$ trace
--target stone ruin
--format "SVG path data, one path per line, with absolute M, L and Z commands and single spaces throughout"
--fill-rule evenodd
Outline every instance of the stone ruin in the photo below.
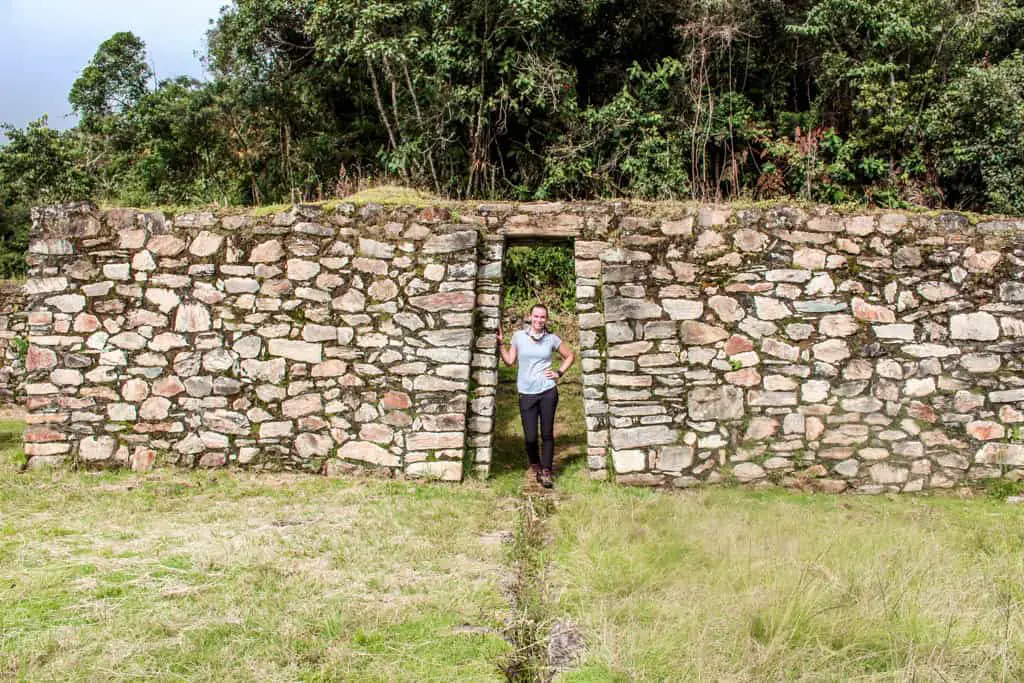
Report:
M 28 346 L 27 335 L 27 317 L 25 295 L 23 283 L 11 281 L 0 283 L 0 356 L 4 364 L 0 368 L 0 406 L 13 406 L 23 402 L 24 364 Z
M 331 474 L 372 467 L 396 474 L 452 480 L 488 473 L 492 455 L 503 251 L 517 240 L 571 241 L 574 249 L 590 476 L 632 484 L 686 487 L 702 482 L 767 480 L 829 491 L 906 491 L 950 487 L 966 480 L 1024 475 L 1024 221 L 972 220 L 962 214 L 878 213 L 844 216 L 830 210 L 774 206 L 760 208 L 612 203 L 490 204 L 419 208 L 345 205 L 295 206 L 276 213 L 167 213 L 80 204 L 37 208 L 28 257 L 25 450 L 30 465 L 124 466 L 144 471 L 158 461 L 186 466 L 301 470 Z

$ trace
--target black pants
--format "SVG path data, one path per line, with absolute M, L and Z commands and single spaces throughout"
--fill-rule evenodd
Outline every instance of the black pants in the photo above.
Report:
M 558 394 L 556 386 L 540 394 L 519 394 L 519 407 L 522 421 L 528 460 L 531 465 L 538 464 L 544 469 L 552 469 L 553 461 L 554 437 L 554 416 L 558 401 Z M 542 447 L 538 454 L 538 419 L 539 417 Z

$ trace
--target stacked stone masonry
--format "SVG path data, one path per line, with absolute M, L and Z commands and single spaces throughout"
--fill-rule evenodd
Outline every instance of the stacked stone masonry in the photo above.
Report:
M 964 215 L 880 213 L 852 216 L 782 206 L 757 209 L 588 203 L 463 205 L 452 208 L 298 207 L 266 216 L 97 209 L 87 203 L 36 210 L 30 258 L 26 452 L 31 466 L 65 463 L 150 467 L 155 460 L 208 468 L 226 465 L 336 473 L 371 466 L 406 475 L 458 480 L 471 471 L 486 475 L 491 462 L 497 377 L 495 334 L 501 303 L 502 259 L 508 240 L 573 240 L 589 466 L 592 476 L 631 484 L 684 486 L 725 480 L 773 481 L 830 491 L 905 491 L 949 487 L 965 480 L 1024 475 L 1024 221 L 969 221 Z
M 0 355 L 3 359 L 3 365 L 0 369 L 0 405 L 9 405 L 18 403 L 23 399 L 24 361 L 27 349 L 27 331 L 26 292 L 23 284 L 16 282 L 0 283 Z

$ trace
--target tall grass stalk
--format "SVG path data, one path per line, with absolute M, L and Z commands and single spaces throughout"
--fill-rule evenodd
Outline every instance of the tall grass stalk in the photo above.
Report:
M 1024 622 L 1021 611 L 1024 539 L 1020 511 L 979 499 L 967 501 L 905 497 L 898 500 L 817 496 L 720 488 L 681 495 L 590 486 L 562 507 L 554 522 L 562 606 L 596 637 L 581 681 L 622 675 L 634 680 L 1014 680 L 1024 678 Z

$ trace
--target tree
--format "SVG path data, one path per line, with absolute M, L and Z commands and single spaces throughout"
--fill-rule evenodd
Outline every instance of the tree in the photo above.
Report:
M 24 275 L 30 223 L 29 208 L 34 205 L 88 199 L 94 190 L 92 179 L 83 169 L 75 132 L 62 133 L 48 127 L 45 116 L 21 129 L 4 124 L 0 127 L 9 142 L 0 148 L 0 278 Z
M 72 86 L 68 98 L 74 112 L 80 115 L 83 128 L 93 130 L 108 116 L 119 113 L 134 106 L 146 93 L 153 74 L 148 64 L 145 43 L 131 32 L 118 32 L 102 43 L 92 59 Z
M 726 200 L 745 196 L 891 205 L 948 203 L 977 210 L 1019 210 L 1024 161 L 1020 148 L 1022 88 L 1017 50 L 1024 35 L 1024 0 L 485 0 L 235 0 L 223 9 L 207 39 L 211 83 L 177 78 L 153 83 L 142 41 L 128 32 L 104 40 L 68 96 L 82 120 L 75 132 L 54 142 L 86 174 L 96 198 L 132 203 L 195 202 L 261 203 L 310 200 L 347 194 L 360 178 L 382 176 L 458 198 L 589 198 L 605 196 Z
M 75 201 L 88 198 L 94 188 L 92 178 L 82 169 L 82 158 L 75 142 L 76 132 L 61 132 L 49 127 L 45 116 L 20 129 L 6 124 L 0 126 L 9 143 L 0 148 L 0 192 L 5 205 Z
M 117 151 L 121 164 L 117 180 L 118 192 L 124 201 L 133 204 L 190 204 L 207 202 L 240 203 L 244 197 L 240 187 L 241 171 L 236 160 L 231 158 L 223 125 L 224 115 L 216 84 L 203 84 L 188 76 L 161 81 L 155 90 L 142 97 L 134 107 L 120 115 L 121 125 L 131 133 L 125 138 L 130 145 Z
M 995 211 L 1020 215 L 1024 214 L 1024 148 L 1020 145 L 1024 134 L 1024 56 L 1018 53 L 996 64 L 984 68 L 974 67 L 950 83 L 924 117 L 928 153 L 947 190 L 947 201 L 955 206 L 977 207 L 983 206 Z

